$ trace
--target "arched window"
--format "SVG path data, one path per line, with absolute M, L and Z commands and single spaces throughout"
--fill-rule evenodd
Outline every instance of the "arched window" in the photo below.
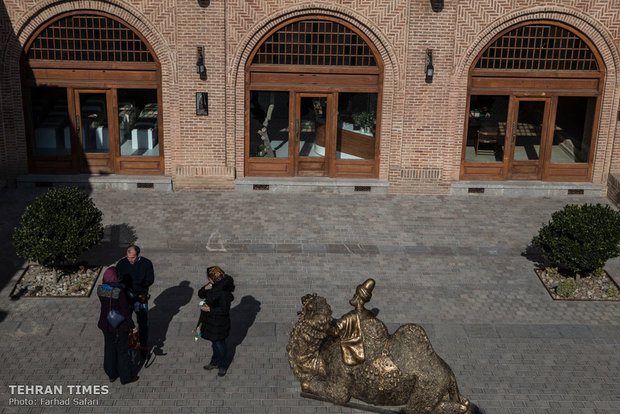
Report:
M 28 58 L 40 60 L 103 62 L 154 62 L 154 59 L 147 46 L 134 31 L 118 20 L 98 15 L 71 15 L 59 19 L 45 27 L 36 37 L 28 49 Z
M 254 55 L 253 64 L 281 64 L 304 65 L 355 66 L 376 66 L 375 58 L 372 50 L 368 44 L 363 38 L 350 28 L 341 23 L 327 20 L 304 20 L 291 23 L 281 28 L 266 39 Z
M 78 11 L 54 17 L 39 28 L 27 43 L 22 63 L 25 94 L 30 170 L 34 172 L 163 173 L 163 162 L 161 128 L 161 103 L 160 71 L 157 59 L 147 42 L 137 31 L 116 17 L 105 13 L 92 11 Z
M 461 179 L 524 179 L 586 181 L 591 179 L 593 152 L 599 115 L 600 97 L 604 76 L 604 66 L 598 53 L 588 38 L 570 26 L 554 21 L 529 21 L 513 26 L 498 34 L 481 52 L 470 69 L 468 104 L 462 156 Z
M 246 175 L 258 175 L 356 177 L 378 177 L 378 160 L 381 92 L 383 67 L 379 54 L 366 35 L 348 22 L 325 16 L 304 16 L 284 22 L 265 35 L 251 54 L 246 67 L 247 104 L 245 159 Z

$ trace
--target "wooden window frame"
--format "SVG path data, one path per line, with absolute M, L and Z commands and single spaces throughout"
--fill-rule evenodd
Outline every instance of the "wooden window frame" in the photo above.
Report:
M 379 173 L 381 116 L 382 112 L 383 72 L 383 62 L 377 49 L 366 35 L 348 22 L 329 16 L 311 15 L 299 17 L 285 21 L 271 29 L 256 46 L 248 58 L 245 69 L 244 122 L 244 167 L 246 176 L 295 176 L 296 166 L 291 155 L 286 159 L 270 159 L 250 157 L 250 115 L 249 111 L 250 91 L 280 91 L 289 93 L 289 131 L 292 131 L 295 115 L 295 95 L 299 93 L 336 94 L 335 110 L 337 114 L 337 97 L 339 92 L 377 93 L 377 104 L 375 142 L 375 156 L 373 160 L 347 160 L 335 159 L 335 154 L 326 160 L 328 165 L 326 176 L 335 177 L 377 178 Z M 265 40 L 285 26 L 299 21 L 316 19 L 335 22 L 346 26 L 367 44 L 374 56 L 376 66 L 293 65 L 289 64 L 278 65 L 252 63 L 257 52 Z
M 552 139 L 552 130 L 557 108 L 557 101 L 559 96 L 580 96 L 597 98 L 588 163 L 562 164 L 553 164 L 550 160 L 551 149 L 549 144 L 541 155 L 541 173 L 539 179 L 543 181 L 591 181 L 600 115 L 601 101 L 605 76 L 605 68 L 602 58 L 591 41 L 575 28 L 560 22 L 548 20 L 533 20 L 523 22 L 508 28 L 497 34 L 479 54 L 471 65 L 468 77 L 468 87 L 462 143 L 460 172 L 459 176 L 461 180 L 505 180 L 510 176 L 508 156 L 513 150 L 505 146 L 503 161 L 495 163 L 465 162 L 468 134 L 471 95 L 504 95 L 510 98 L 507 119 L 511 120 L 516 116 L 513 102 L 517 98 L 552 98 L 545 127 L 549 129 L 546 139 Z M 478 61 L 488 49 L 492 47 L 499 38 L 518 27 L 533 24 L 547 24 L 562 27 L 577 36 L 589 47 L 598 67 L 597 71 L 540 70 L 490 69 L 482 69 L 476 68 Z
M 60 87 L 67 88 L 69 117 L 71 129 L 72 154 L 68 156 L 41 156 L 33 154 L 33 143 L 30 128 L 26 127 L 29 171 L 35 173 L 78 173 L 82 172 L 153 175 L 164 175 L 164 146 L 161 65 L 152 47 L 140 32 L 126 22 L 117 17 L 104 12 L 79 10 L 58 15 L 43 23 L 33 34 L 25 44 L 20 65 L 21 70 L 23 106 L 26 124 L 30 125 L 30 88 L 39 86 Z M 121 156 L 118 144 L 110 145 L 110 151 L 106 165 L 99 164 L 98 169 L 84 168 L 85 155 L 78 145 L 80 141 L 75 126 L 75 117 L 76 109 L 74 99 L 76 89 L 87 89 L 104 93 L 110 100 L 108 104 L 108 113 L 109 125 L 118 121 L 117 89 L 155 89 L 157 93 L 158 112 L 157 116 L 159 152 L 159 156 Z M 28 51 L 32 44 L 42 32 L 59 20 L 67 17 L 80 15 L 104 17 L 117 22 L 133 32 L 144 44 L 152 57 L 153 62 L 76 61 L 60 60 L 28 59 Z M 118 140 L 118 125 L 109 128 L 109 140 Z M 105 158 L 98 154 L 91 158 Z

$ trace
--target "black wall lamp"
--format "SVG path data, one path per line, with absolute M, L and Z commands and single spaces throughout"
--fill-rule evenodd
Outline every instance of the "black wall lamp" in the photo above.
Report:
M 199 6 L 204 8 L 209 6 L 210 2 L 210 0 L 198 0 L 198 4 Z
M 197 50 L 196 72 L 200 75 L 201 80 L 206 80 L 207 77 L 206 70 L 204 63 L 204 56 L 203 47 L 198 45 Z
M 434 74 L 434 67 L 432 61 L 432 49 L 427 49 L 426 52 L 427 58 L 427 62 L 425 74 L 425 79 L 426 83 L 432 83 L 433 78 Z
M 444 8 L 444 0 L 430 0 L 431 6 L 433 12 L 441 12 Z

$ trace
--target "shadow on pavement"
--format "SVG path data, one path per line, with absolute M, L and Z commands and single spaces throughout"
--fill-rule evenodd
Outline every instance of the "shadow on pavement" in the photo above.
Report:
M 91 264 L 108 265 L 115 263 L 121 258 L 125 256 L 127 247 L 137 241 L 137 236 L 134 227 L 125 223 L 120 224 L 108 225 L 104 227 L 104 236 L 101 243 L 83 254 L 80 259 L 86 261 Z
M 485 412 L 477 406 L 475 404 L 471 403 L 470 402 L 471 409 L 471 413 L 474 414 L 485 414 Z
M 245 338 L 249 329 L 253 324 L 257 315 L 260 311 L 260 302 L 256 300 L 253 296 L 244 296 L 241 300 L 241 302 L 230 310 L 231 324 L 231 330 L 229 336 L 226 341 L 228 354 L 228 366 L 232 363 L 235 355 L 237 346 L 241 344 Z
M 547 267 L 548 263 L 543 256 L 541 251 L 533 245 L 528 245 L 526 249 L 521 255 L 526 258 L 535 264 L 537 268 L 542 268 Z
M 25 261 L 16 254 L 13 244 L 13 236 L 14 230 L 18 225 L 26 207 L 32 203 L 36 196 L 40 195 L 43 191 L 37 190 L 27 192 L 8 190 L 0 190 L 0 211 L 2 211 L 2 220 L 0 220 L 0 251 L 3 251 L 0 255 L 0 290 L 4 289 L 10 281 L 14 274 L 24 266 Z
M 170 287 L 165 290 L 154 299 L 154 306 L 150 308 L 148 313 L 149 323 L 149 343 L 155 347 L 154 352 L 155 355 L 165 355 L 162 349 L 165 342 L 170 323 L 175 315 L 179 312 L 181 307 L 189 303 L 193 295 L 194 290 L 189 286 L 191 282 L 184 280 L 178 286 Z

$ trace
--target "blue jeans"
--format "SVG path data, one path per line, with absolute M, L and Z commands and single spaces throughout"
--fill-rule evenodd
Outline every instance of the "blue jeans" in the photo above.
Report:
M 132 311 L 136 313 L 136 316 L 139 332 L 138 331 L 139 337 L 140 345 L 144 347 L 148 346 L 148 304 L 142 304 L 138 302 L 134 302 L 132 307 Z
M 210 365 L 216 366 L 220 369 L 227 369 L 227 350 L 225 340 L 212 341 L 212 345 L 213 353 L 211 360 Z

